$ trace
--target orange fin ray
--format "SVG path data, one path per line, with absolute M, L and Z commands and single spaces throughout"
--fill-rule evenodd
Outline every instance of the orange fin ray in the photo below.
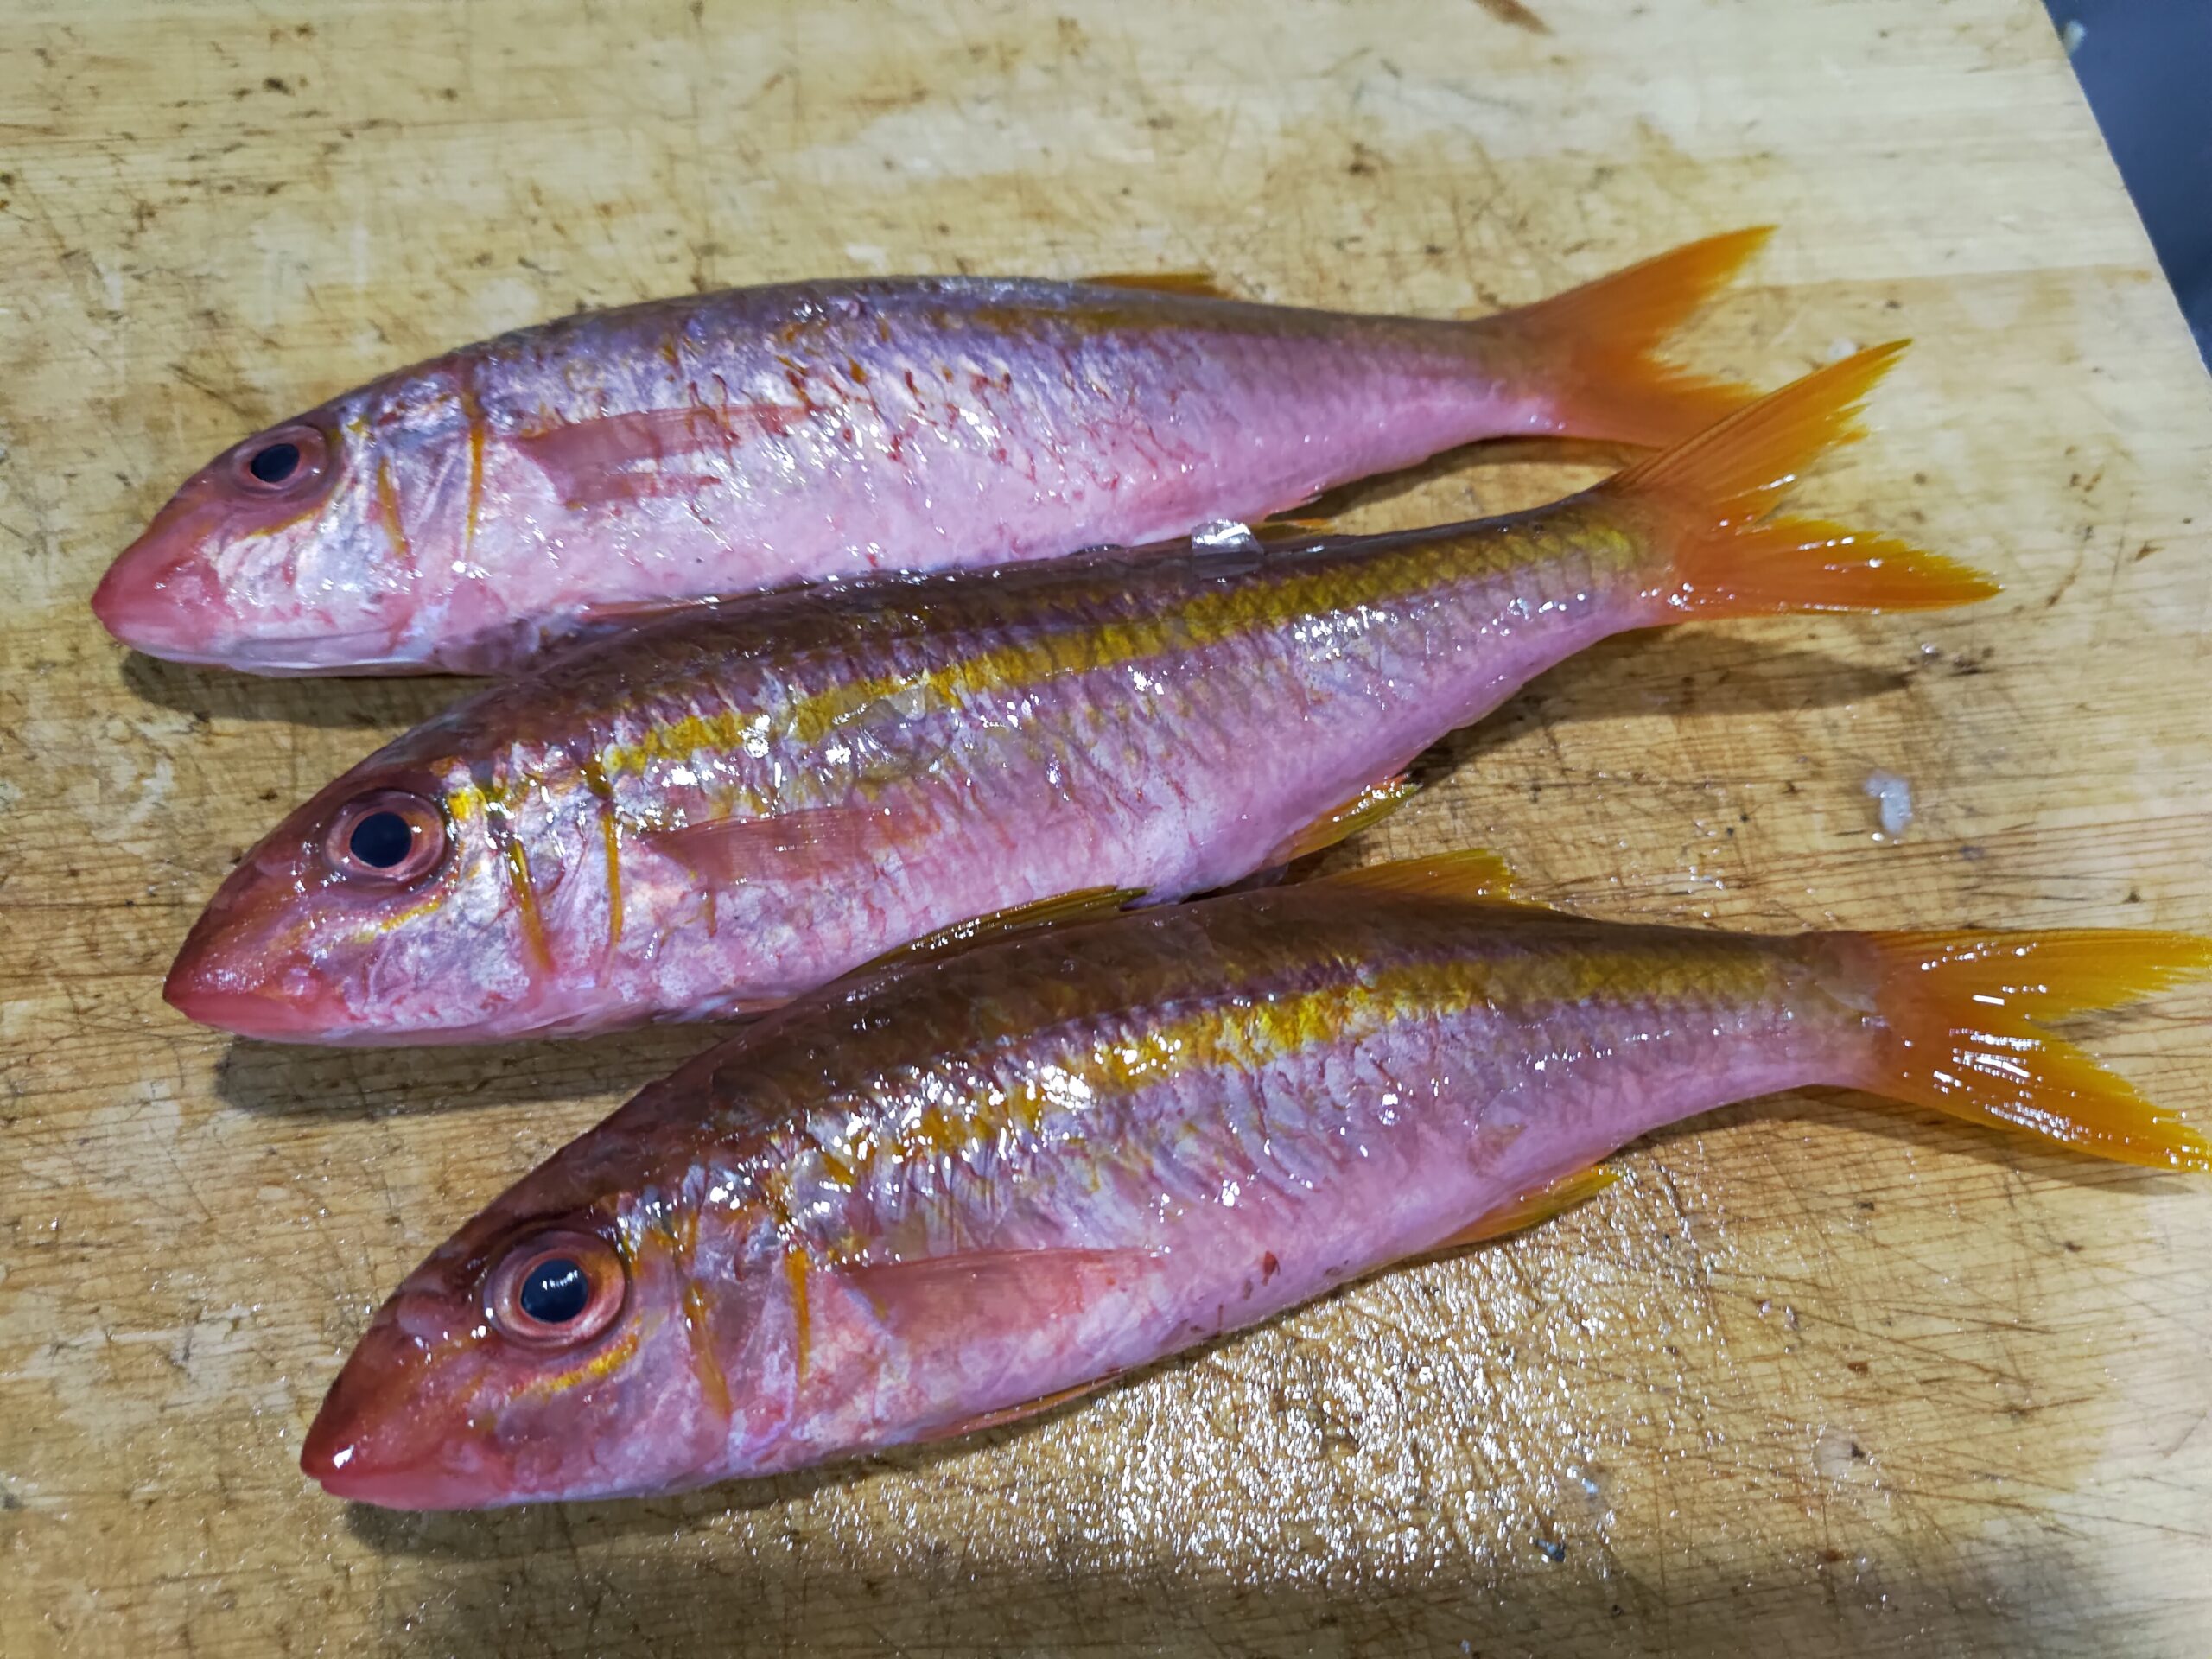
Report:
M 1806 468 L 1827 454 L 1864 435 L 1857 418 L 1865 397 L 1906 347 L 1899 341 L 1870 348 L 1795 381 L 1673 449 L 1637 463 L 1601 485 L 1595 493 L 1642 513 L 1671 561 L 1649 595 L 1673 620 L 1811 612 L 1942 608 L 1973 602 L 1999 592 L 1997 583 L 1967 565 L 1891 538 L 1817 519 L 1767 517 Z
M 1421 788 L 1402 772 L 1371 785 L 1280 842 L 1262 861 L 1264 867 L 1285 864 L 1337 844 L 1384 820 L 1414 798 Z
M 1600 1164 L 1571 1173 L 1531 1192 L 1526 1192 L 1486 1212 L 1435 1246 L 1439 1251 L 1454 1249 L 1492 1240 L 1535 1227 L 1582 1205 L 1615 1184 L 1620 1178 L 1618 1171 L 1608 1165 Z
M 2081 1012 L 2114 1007 L 2183 981 L 2212 976 L 2212 939 L 2182 934 L 2114 930 L 2056 930 L 2049 931 L 1865 933 L 1842 938 L 1872 956 L 1879 1028 L 1872 1058 L 1857 1083 L 1872 1092 L 1971 1121 L 2011 1127 L 2106 1159 L 2154 1168 L 2212 1172 L 2212 1144 L 2176 1115 L 2153 1104 L 2075 1046 L 2047 1033 L 2041 1022 Z
M 1762 226 L 1704 238 L 1547 299 L 1465 325 L 1507 346 L 1529 380 L 1525 390 L 1550 404 L 1554 434 L 1649 446 L 1681 442 L 1751 399 L 1749 388 L 1704 378 L 1668 364 L 1653 354 L 1656 346 L 1712 297 L 1766 243 L 1773 227 Z

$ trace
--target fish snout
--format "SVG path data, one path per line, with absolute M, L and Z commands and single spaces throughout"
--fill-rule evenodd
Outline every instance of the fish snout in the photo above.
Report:
M 463 1356 L 434 1353 L 430 1346 L 398 1327 L 388 1311 L 378 1315 L 334 1382 L 308 1430 L 301 1454 L 301 1469 L 335 1497 L 399 1510 L 450 1510 L 481 1507 L 505 1500 L 512 1476 L 496 1445 L 483 1436 L 459 1433 L 442 1402 L 447 1392 L 435 1372 Z
M 188 936 L 163 984 L 163 1000 L 194 1021 L 247 1037 L 280 1042 L 328 1042 L 345 1039 L 348 1020 L 341 988 L 328 974 L 316 971 L 300 950 L 270 937 L 274 931 L 258 906 L 219 892 Z
M 91 596 L 91 609 L 111 634 L 125 645 L 168 660 L 215 662 L 226 614 L 216 575 L 197 546 L 198 529 L 189 519 L 168 521 L 165 515 L 113 561 Z

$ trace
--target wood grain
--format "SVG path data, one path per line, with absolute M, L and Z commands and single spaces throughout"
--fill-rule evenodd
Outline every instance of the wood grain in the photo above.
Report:
M 2040 10 L 2024 0 L 1610 1 L 812 4 L 16 0 L 0 84 L 0 1643 L 9 1653 L 609 1652 L 1548 1654 L 2200 1653 L 2212 1599 L 2212 1188 L 2094 1166 L 1839 1094 L 1742 1107 L 1637 1148 L 1621 1187 L 1536 1236 L 1382 1279 L 1028 1427 L 854 1468 L 662 1502 L 428 1519 L 346 1510 L 298 1476 L 299 1437 L 347 1343 L 398 1274 L 507 1180 L 702 1040 L 690 1033 L 476 1053 L 287 1053 L 190 1028 L 159 1002 L 158 978 L 194 910 L 244 845 L 331 773 L 452 694 L 449 683 L 254 682 L 127 657 L 84 607 L 97 572 L 188 470 L 245 431 L 418 354 L 567 309 L 711 285 L 852 271 L 1211 270 L 1255 296 L 1439 314 L 1530 297 L 1695 235 L 1773 219 L 1774 248 L 1688 345 L 1700 365 L 1770 383 L 1900 333 L 1920 343 L 1878 398 L 1876 436 L 1807 489 L 1816 509 L 1910 535 L 2000 572 L 2007 594 L 1963 616 L 1711 626 L 1619 640 L 1563 667 L 1432 759 L 1433 789 L 1360 855 L 1484 842 L 1592 911 L 1765 927 L 1983 921 L 2212 926 L 2207 382 Z M 1521 504 L 1592 474 L 1510 450 L 1462 455 L 1338 503 L 1361 526 Z M 2098 1046 L 2164 1101 L 2212 1116 L 2202 995 L 2092 1027 Z M 1900 842 L 1876 839 L 1875 770 L 1910 780 L 1916 817 Z

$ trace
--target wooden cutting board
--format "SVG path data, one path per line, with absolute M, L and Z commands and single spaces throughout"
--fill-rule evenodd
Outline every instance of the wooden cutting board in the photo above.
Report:
M 17 0 L 0 79 L 0 960 L 6 1085 L 0 1169 L 0 1646 L 9 1653 L 2202 1653 L 2212 1598 L 2212 1185 L 2103 1167 L 1838 1093 L 1759 1103 L 1640 1145 L 1614 1192 L 1533 1236 L 1389 1276 L 1028 1427 L 855 1467 L 662 1501 L 421 1519 L 344 1508 L 296 1472 L 302 1429 L 368 1311 L 416 1259 L 512 1178 L 706 1040 L 698 1031 L 480 1052 L 288 1052 L 194 1029 L 159 1001 L 159 976 L 196 909 L 245 845 L 327 777 L 454 694 L 450 682 L 259 682 L 124 654 L 85 609 L 97 573 L 188 472 L 242 434 L 388 367 L 516 323 L 688 288 L 854 271 L 1205 269 L 1265 299 L 1442 314 L 1530 298 L 1699 234 L 1773 219 L 1772 251 L 1684 345 L 1699 365 L 1768 383 L 1901 333 L 1920 342 L 1876 404 L 1876 436 L 1806 490 L 1814 508 L 1907 534 L 2001 573 L 2007 594 L 1966 615 L 1705 626 L 1616 641 L 1559 670 L 1435 758 L 1434 787 L 1361 855 L 1489 843 L 1547 892 L 1599 913 L 1768 928 L 1973 923 L 2210 926 L 2212 397 L 2048 23 L 2031 0 L 1239 2 L 471 4 Z M 1337 503 L 1363 528 L 1522 505 L 1593 475 L 1520 449 L 1468 454 Z M 2095 1045 L 2160 1099 L 2212 1119 L 2204 994 L 2092 1027 Z M 1910 827 L 1883 837 L 1868 779 L 1910 784 Z

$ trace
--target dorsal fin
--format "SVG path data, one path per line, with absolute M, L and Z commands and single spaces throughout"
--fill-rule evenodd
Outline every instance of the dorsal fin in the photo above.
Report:
M 1149 272 L 1115 272 L 1089 276 L 1080 280 L 1091 285 L 1211 299 L 1233 300 L 1238 297 L 1222 287 L 1213 274 L 1205 270 Z
M 1472 849 L 1357 868 L 1318 878 L 1321 881 L 1372 893 L 1424 896 L 1449 900 L 1516 903 L 1512 870 L 1497 854 L 1486 849 Z

